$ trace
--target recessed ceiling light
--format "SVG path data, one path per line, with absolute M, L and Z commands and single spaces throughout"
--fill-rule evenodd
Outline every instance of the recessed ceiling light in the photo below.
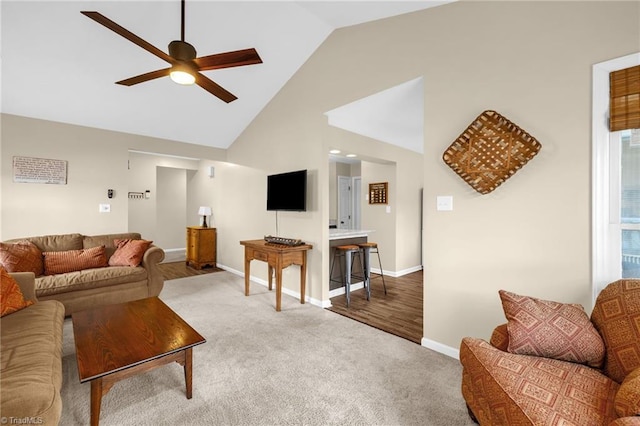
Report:
M 339 154 L 341 151 L 337 149 L 333 149 L 328 152 L 331 154 Z
M 346 157 L 352 158 L 358 156 L 355 154 L 347 154 Z

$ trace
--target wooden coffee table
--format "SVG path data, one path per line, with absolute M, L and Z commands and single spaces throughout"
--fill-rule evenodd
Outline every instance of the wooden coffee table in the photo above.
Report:
M 187 400 L 192 398 L 192 348 L 207 341 L 157 297 L 150 298 L 72 313 L 72 319 L 80 383 L 91 382 L 91 425 L 99 425 L 101 399 L 111 388 L 118 381 L 175 361 L 184 367 Z

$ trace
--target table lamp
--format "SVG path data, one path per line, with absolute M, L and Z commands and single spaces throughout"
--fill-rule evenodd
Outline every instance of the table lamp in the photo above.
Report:
M 206 217 L 211 215 L 212 211 L 211 207 L 207 206 L 201 206 L 199 209 L 198 214 L 203 216 L 203 222 L 202 226 L 206 228 L 207 227 L 208 227 L 206 219 Z

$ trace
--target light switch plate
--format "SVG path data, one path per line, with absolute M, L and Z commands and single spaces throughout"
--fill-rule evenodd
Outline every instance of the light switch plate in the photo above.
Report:
M 453 196 L 437 196 L 437 206 L 436 206 L 438 211 L 452 211 L 453 209 Z
M 99 204 L 99 212 L 104 213 L 110 212 L 110 204 Z

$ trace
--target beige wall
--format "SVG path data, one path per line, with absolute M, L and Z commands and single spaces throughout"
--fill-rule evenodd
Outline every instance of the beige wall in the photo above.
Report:
M 488 338 L 494 325 L 504 321 L 497 293 L 500 288 L 554 300 L 581 303 L 590 311 L 590 191 L 591 65 L 640 50 L 639 2 L 606 2 L 459 2 L 421 12 L 338 30 L 327 40 L 249 126 L 227 152 L 151 138 L 2 115 L 1 204 L 0 239 L 54 232 L 81 232 L 91 234 L 122 231 L 128 222 L 125 196 L 112 200 L 112 213 L 100 215 L 96 209 L 110 187 L 122 194 L 127 193 L 126 163 L 129 149 L 207 159 L 218 165 L 213 180 L 198 172 L 187 176 L 193 182 L 189 212 L 210 201 L 219 233 L 218 262 L 241 272 L 243 251 L 237 241 L 275 232 L 275 213 L 265 211 L 266 174 L 306 168 L 309 172 L 308 212 L 279 214 L 280 235 L 298 237 L 315 245 L 309 256 L 308 294 L 314 299 L 327 300 L 328 292 L 321 283 L 328 281 L 329 148 L 344 144 L 381 159 L 388 155 L 389 146 L 328 127 L 324 112 L 420 76 L 424 77 L 425 133 L 423 167 L 401 167 L 396 157 L 397 173 L 393 195 L 411 204 L 424 186 L 424 345 L 455 350 L 463 336 L 470 335 Z M 538 157 L 490 195 L 479 195 L 442 163 L 442 152 L 479 113 L 486 109 L 496 109 L 539 139 L 543 147 Z M 16 155 L 69 160 L 69 185 L 62 186 L 11 183 L 11 157 Z M 397 268 L 403 268 L 402 257 L 419 256 L 420 246 L 414 242 L 396 249 Z M 453 195 L 453 212 L 436 212 L 435 196 Z M 298 268 L 286 269 L 285 288 L 297 290 Z M 254 261 L 254 275 L 266 280 L 266 267 Z M 409 242 L 412 231 L 397 230 L 396 239 Z M 392 206 L 398 225 L 406 219 L 397 206 Z
M 171 249 L 185 247 L 186 243 L 185 230 L 187 223 L 186 217 L 187 209 L 187 170 L 177 168 L 161 167 L 157 167 L 156 172 L 157 191 L 156 200 L 157 235 L 156 242 L 160 247 Z
M 136 192 L 150 191 L 150 199 L 145 199 L 132 198 L 128 200 L 128 228 L 142 234 L 144 238 L 152 240 L 159 246 L 166 250 L 185 249 L 185 225 L 198 225 L 197 207 L 190 208 L 191 193 L 188 188 L 187 173 L 197 174 L 200 164 L 200 160 L 181 158 L 134 152 L 130 152 L 128 163 L 128 181 L 129 191 Z M 126 197 L 127 193 L 117 194 Z M 192 221 L 186 221 L 188 216 Z M 199 174 L 205 174 L 204 170 Z
M 396 189 L 401 188 L 400 182 L 415 179 L 424 183 L 425 344 L 456 351 L 462 336 L 471 335 L 488 338 L 494 325 L 504 321 L 497 292 L 500 288 L 556 300 L 581 303 L 590 309 L 590 132 L 591 68 L 594 63 L 640 50 L 639 2 L 459 2 L 424 11 L 335 31 L 243 133 L 229 150 L 229 160 L 245 165 L 273 169 L 315 168 L 320 172 L 319 202 L 329 196 L 327 151 L 335 146 L 337 130 L 328 128 L 323 112 L 423 75 L 424 79 L 425 114 L 423 180 L 414 169 L 412 178 L 398 177 Z M 533 161 L 494 193 L 482 196 L 476 193 L 442 162 L 442 152 L 476 116 L 486 109 L 496 109 L 542 141 L 542 151 Z M 293 235 L 303 235 L 315 242 L 327 237 L 324 224 L 329 217 L 329 207 L 307 214 L 308 222 L 292 228 Z M 454 196 L 453 212 L 436 212 L 434 199 L 439 195 Z M 313 249 L 312 261 L 324 263 L 310 273 L 318 280 L 326 266 L 322 250 Z M 408 200 L 419 198 L 419 189 L 402 195 Z M 378 146 L 373 144 L 369 154 L 382 159 Z
M 590 194 L 591 68 L 594 63 L 640 50 L 640 3 L 587 2 L 497 3 L 452 4 L 427 16 L 422 23 L 432 35 L 447 33 L 451 36 L 442 39 L 423 53 L 437 59 L 425 75 L 425 272 L 424 333 L 428 339 L 458 348 L 460 336 L 471 335 L 488 338 L 494 325 L 505 321 L 497 293 L 500 288 L 547 299 L 583 304 L 590 313 L 591 304 Z M 441 161 L 442 152 L 478 114 L 486 109 L 495 109 L 535 136 L 542 144 L 540 155 L 490 195 L 477 194 Z M 454 212 L 440 212 L 435 210 L 436 195 L 453 195 Z M 453 21 L 465 32 L 450 32 Z
M 223 161 L 227 153 L 223 150 L 153 138 L 10 115 L 2 114 L 0 171 L 2 192 L 0 203 L 0 215 L 1 219 L 0 240 L 36 235 L 76 232 L 87 234 L 95 234 L 119 232 L 130 230 L 138 232 L 139 221 L 130 226 L 127 192 L 152 190 L 151 203 L 155 203 L 155 166 L 167 165 L 167 161 L 177 161 L 165 157 L 155 160 L 151 167 L 153 179 L 148 178 L 145 174 L 135 177 L 135 171 L 127 171 L 131 150 Z M 14 156 L 60 159 L 68 162 L 68 176 L 66 185 L 53 185 L 14 183 L 12 177 L 12 160 Z M 157 238 L 153 228 L 140 227 L 145 238 Z M 111 213 L 98 213 L 99 203 L 111 204 Z M 107 198 L 107 189 L 114 189 L 116 195 L 111 200 Z M 197 220 L 197 207 L 191 220 Z M 154 216 L 147 220 L 155 221 Z

